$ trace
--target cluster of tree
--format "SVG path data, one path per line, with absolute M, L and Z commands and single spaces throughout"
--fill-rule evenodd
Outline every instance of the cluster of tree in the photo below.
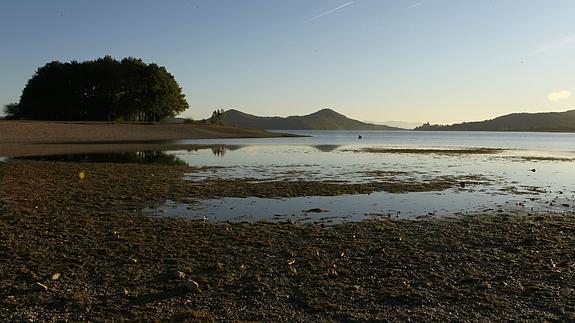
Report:
M 216 109 L 212 114 L 210 121 L 211 124 L 223 125 L 224 123 L 224 115 L 225 111 L 222 109 Z
M 56 61 L 47 64 L 39 69 L 28 82 L 22 93 L 19 103 L 7 105 L 4 110 L 8 118 L 17 119 L 50 120 L 123 121 L 159 121 L 165 118 L 174 116 L 189 108 L 181 89 L 174 78 L 164 67 L 153 64 L 147 64 L 136 58 L 125 58 L 119 61 L 107 56 L 93 61 L 63 63 Z

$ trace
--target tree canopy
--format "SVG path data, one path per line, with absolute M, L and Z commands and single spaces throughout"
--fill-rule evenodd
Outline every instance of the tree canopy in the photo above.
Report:
M 224 123 L 224 112 L 226 112 L 222 109 L 218 109 L 214 111 L 213 111 L 210 119 L 210 123 L 212 124 L 223 125 Z
M 119 61 L 107 56 L 93 61 L 63 63 L 56 61 L 51 62 L 40 68 L 28 82 L 22 93 L 17 109 L 14 109 L 14 118 L 40 120 L 117 121 L 159 121 L 167 117 L 172 117 L 186 110 L 188 106 L 181 89 L 174 78 L 164 67 L 153 64 L 147 64 L 136 58 L 125 58 Z

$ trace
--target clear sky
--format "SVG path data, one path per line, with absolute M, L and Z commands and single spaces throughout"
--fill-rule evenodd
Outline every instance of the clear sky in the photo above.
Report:
M 443 123 L 485 119 L 512 112 L 560 111 L 575 108 L 575 0 L 223 0 L 56 0 L 46 1 L 16 0 L 0 2 L 0 105 L 16 102 L 26 82 L 39 67 L 50 61 L 86 60 L 109 55 L 118 58 L 133 56 L 165 66 L 182 86 L 190 104 L 190 110 L 182 115 L 197 118 L 208 117 L 215 108 L 236 109 L 258 115 L 281 115 L 306 114 L 327 106 L 356 119 L 376 121 L 394 120 Z

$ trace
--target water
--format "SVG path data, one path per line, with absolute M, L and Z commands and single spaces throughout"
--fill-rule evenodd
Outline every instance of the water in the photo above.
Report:
M 160 208 L 146 210 L 151 214 L 161 216 L 177 216 L 214 221 L 284 221 L 333 223 L 390 217 L 413 218 L 494 212 L 499 213 L 523 213 L 572 212 L 575 201 L 575 134 L 555 133 L 432 132 L 393 131 L 285 131 L 313 137 L 250 139 L 187 140 L 175 142 L 181 144 L 207 145 L 200 149 L 149 153 L 133 156 L 125 153 L 120 156 L 81 154 L 63 159 L 89 162 L 105 161 L 128 162 L 157 162 L 204 167 L 195 172 L 186 175 L 185 179 L 192 181 L 223 179 L 239 179 L 251 182 L 284 181 L 315 181 L 345 184 L 384 182 L 400 183 L 411 182 L 428 182 L 449 178 L 469 185 L 439 191 L 399 193 L 376 192 L 371 194 L 345 195 L 330 197 L 298 197 L 285 199 L 241 198 L 226 198 L 200 201 L 190 205 L 168 202 Z M 379 153 L 365 152 L 365 148 L 390 149 L 454 149 L 499 148 L 503 150 L 485 154 L 460 153 L 456 154 L 434 153 L 430 150 L 423 153 Z M 322 213 L 306 212 L 315 208 L 324 209 Z M 62 155 L 44 158 L 62 159 Z
M 246 139 L 185 140 L 180 142 L 187 143 L 242 145 L 247 143 L 255 145 L 263 144 L 314 145 L 354 145 L 361 144 L 371 146 L 404 147 L 414 147 L 418 148 L 429 147 L 466 147 L 471 148 L 483 147 L 513 149 L 549 151 L 575 151 L 575 133 L 540 133 L 518 132 L 488 132 L 410 131 L 356 131 L 336 130 L 332 131 L 326 130 L 317 131 L 305 130 L 286 130 L 277 132 L 291 133 L 310 136 L 312 137 L 280 138 Z M 362 139 L 357 138 L 361 135 Z
M 482 179 L 482 184 L 464 189 L 453 189 L 437 192 L 417 192 L 394 194 L 379 192 L 367 195 L 347 195 L 332 197 L 301 197 L 285 199 L 231 198 L 204 201 L 191 206 L 168 203 L 154 214 L 201 218 L 213 221 L 256 221 L 260 220 L 334 223 L 386 217 L 415 218 L 488 212 L 503 213 L 542 213 L 571 211 L 575 194 L 573 184 L 575 180 L 575 134 L 553 133 L 434 132 L 389 131 L 286 131 L 313 137 L 295 138 L 184 141 L 190 143 L 217 144 L 216 148 L 191 152 L 173 152 L 190 165 L 223 167 L 189 175 L 187 179 L 196 181 L 221 178 L 257 181 L 325 181 L 343 183 L 365 183 L 381 181 L 430 181 L 446 176 L 458 177 L 471 175 Z M 361 152 L 363 148 L 381 148 L 449 149 L 498 148 L 506 150 L 492 154 L 386 154 Z M 312 208 L 320 208 L 328 211 L 320 213 L 304 212 Z

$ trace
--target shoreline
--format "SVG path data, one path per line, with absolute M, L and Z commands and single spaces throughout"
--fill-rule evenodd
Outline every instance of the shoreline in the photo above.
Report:
M 112 151 L 165 150 L 195 149 L 196 145 L 173 144 L 169 142 L 187 139 L 214 139 L 302 137 L 294 134 L 268 132 L 264 130 L 197 124 L 162 124 L 87 122 L 54 122 L 32 121 L 0 121 L 0 157 L 15 157 Z

